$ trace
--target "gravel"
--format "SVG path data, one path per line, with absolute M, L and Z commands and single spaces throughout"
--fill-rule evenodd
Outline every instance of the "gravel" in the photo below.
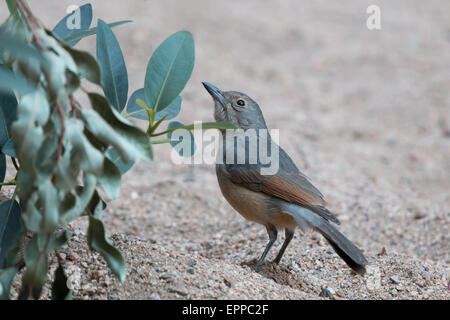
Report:
M 289 265 L 282 264 L 279 266 L 268 263 L 263 266 L 261 273 L 255 273 L 251 267 L 255 264 L 254 260 L 246 261 L 239 265 L 234 264 L 215 258 L 206 258 L 200 254 L 173 251 L 158 243 L 154 243 L 135 237 L 115 234 L 111 237 L 114 243 L 123 253 L 127 263 L 127 277 L 123 284 L 112 274 L 101 257 L 96 253 L 89 253 L 84 234 L 80 232 L 74 234 L 70 241 L 61 251 L 78 251 L 81 257 L 75 261 L 67 260 L 62 262 L 67 275 L 79 279 L 74 283 L 73 299 L 261 299 L 448 299 L 447 276 L 444 266 L 428 261 L 424 261 L 397 254 L 378 256 L 367 255 L 370 263 L 366 277 L 359 276 L 347 268 L 335 254 L 330 258 L 324 255 L 325 249 L 318 247 L 310 251 L 309 255 L 305 256 Z M 57 266 L 57 258 L 52 255 L 49 279 Z M 15 282 L 12 297 L 16 297 L 20 282 L 20 275 Z M 190 273 L 188 263 L 195 259 L 195 272 Z M 49 281 L 44 290 L 42 298 L 49 298 Z M 317 261 L 327 261 L 316 274 Z
M 268 240 L 264 227 L 245 221 L 222 198 L 212 165 L 175 165 L 171 160 L 171 148 L 166 145 L 155 145 L 155 162 L 140 162 L 122 178 L 121 197 L 109 203 L 103 216 L 111 238 L 124 254 L 128 265 L 126 282 L 122 284 L 111 274 L 104 260 L 97 253 L 88 253 L 84 234 L 88 222 L 83 218 L 70 225 L 75 234 L 65 250 L 66 274 L 79 274 L 79 283 L 74 283 L 74 299 L 331 299 L 449 299 L 450 263 L 450 81 L 448 74 L 450 43 L 448 17 L 450 2 L 398 1 L 378 0 L 382 13 L 382 30 L 369 32 L 365 26 L 367 3 L 348 0 L 345 5 L 336 2 L 294 1 L 273 2 L 247 1 L 181 1 L 170 0 L 146 2 L 113 0 L 106 5 L 95 1 L 94 15 L 110 21 L 132 18 L 134 23 L 113 29 L 125 54 L 131 92 L 143 86 L 145 67 L 151 53 L 162 40 L 175 31 L 186 29 L 193 33 L 196 44 L 196 63 L 192 77 L 182 94 L 183 104 L 178 120 L 187 124 L 197 120 L 212 121 L 212 101 L 199 82 L 207 80 L 220 88 L 244 91 L 258 101 L 270 128 L 280 128 L 280 144 L 325 196 L 329 207 L 341 221 L 339 229 L 364 251 L 370 262 L 365 278 L 353 274 L 318 234 L 297 232 L 279 266 L 267 264 L 258 275 L 252 269 Z M 41 20 L 51 28 L 65 13 L 70 1 L 30 3 Z M 79 48 L 95 52 L 95 36 L 80 42 Z M 267 261 L 274 257 L 283 239 L 281 234 Z M 7 11 L 4 3 L 0 3 L 0 18 L 4 19 Z M 11 194 L 11 187 L 3 187 L 2 191 Z M 8 171 L 6 179 L 13 178 L 15 173 Z M 136 121 L 144 130 L 146 123 Z M 17 276 L 15 288 L 21 283 Z

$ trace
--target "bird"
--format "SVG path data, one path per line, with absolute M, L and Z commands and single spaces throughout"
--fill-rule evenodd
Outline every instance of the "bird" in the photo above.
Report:
M 251 162 L 248 153 L 251 148 L 251 142 L 249 138 L 245 138 L 240 143 L 235 140 L 228 139 L 228 136 L 239 135 L 236 131 L 221 129 L 222 135 L 221 151 L 218 155 L 216 163 L 216 173 L 219 186 L 224 197 L 233 208 L 246 219 L 264 225 L 270 239 L 255 266 L 255 271 L 259 273 L 268 253 L 277 239 L 278 231 L 285 230 L 285 239 L 273 263 L 279 264 L 287 247 L 293 238 L 295 230 L 298 226 L 304 232 L 311 228 L 321 234 L 348 266 L 358 274 L 363 276 L 366 271 L 367 260 L 359 248 L 341 233 L 333 224 L 340 224 L 338 218 L 326 208 L 326 203 L 322 194 L 297 167 L 287 153 L 273 141 L 268 130 L 263 114 L 257 102 L 245 94 L 237 91 L 222 91 L 208 82 L 201 82 L 213 99 L 214 105 L 214 117 L 217 122 L 231 122 L 243 135 L 248 131 L 256 132 L 256 141 L 262 141 L 264 130 L 267 146 L 277 147 L 278 155 L 278 167 L 275 173 L 262 173 L 267 164 L 258 152 L 256 159 Z M 244 161 L 236 161 L 237 154 L 245 151 Z

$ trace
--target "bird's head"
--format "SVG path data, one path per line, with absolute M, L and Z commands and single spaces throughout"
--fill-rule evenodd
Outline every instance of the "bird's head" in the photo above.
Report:
M 243 93 L 235 91 L 221 91 L 216 87 L 206 82 L 201 82 L 213 98 L 215 106 L 214 116 L 216 121 L 221 122 L 231 122 L 241 129 L 247 130 L 248 129 L 266 129 L 267 127 L 262 113 L 257 103 L 247 95 Z

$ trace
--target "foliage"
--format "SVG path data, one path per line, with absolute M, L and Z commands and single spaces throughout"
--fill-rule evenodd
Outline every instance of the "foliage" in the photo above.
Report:
M 102 213 L 106 206 L 97 189 L 101 187 L 109 199 L 119 197 L 122 175 L 141 159 L 153 160 L 152 144 L 169 143 L 171 132 L 181 128 L 192 130 L 194 125 L 185 126 L 178 122 L 169 123 L 167 130 L 156 132 L 163 122 L 176 117 L 180 111 L 182 99 L 180 95 L 191 75 L 194 64 L 194 42 L 190 32 L 180 31 L 170 36 L 157 48 L 149 60 L 143 88 L 135 91 L 128 100 L 128 75 L 121 48 L 111 28 L 131 21 L 121 21 L 109 24 L 99 19 L 96 27 L 91 28 L 92 6 L 87 4 L 63 18 L 52 31 L 45 29 L 22 0 L 6 0 L 11 15 L 0 28 L 0 178 L 4 181 L 7 155 L 17 172 L 15 178 L 0 185 L 16 185 L 12 199 L 0 204 L 0 299 L 9 299 L 10 286 L 21 264 L 19 252 L 23 250 L 23 258 L 25 266 L 20 299 L 39 298 L 48 273 L 48 255 L 64 245 L 69 238 L 68 223 L 83 215 L 90 217 L 87 238 L 89 247 L 103 255 L 113 273 L 123 282 L 126 274 L 125 260 L 108 238 L 102 219 Z M 55 271 L 52 297 L 56 299 L 71 298 L 63 265 Z M 97 56 L 73 48 L 82 38 L 97 34 Z M 128 116 L 147 121 L 148 125 L 146 132 L 142 131 L 129 121 Z M 86 80 L 102 88 L 103 94 L 89 92 L 81 86 Z M 91 108 L 82 106 L 73 95 L 79 91 L 87 95 Z M 207 128 L 230 128 L 229 124 L 210 124 Z M 169 133 L 169 139 L 155 141 L 151 138 Z

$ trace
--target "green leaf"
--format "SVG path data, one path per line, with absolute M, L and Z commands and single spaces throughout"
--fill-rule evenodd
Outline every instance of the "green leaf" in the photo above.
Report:
M 144 90 L 143 88 L 136 90 L 131 96 L 128 101 L 127 107 L 126 109 L 128 114 L 133 117 L 138 119 L 147 120 L 148 120 L 148 115 L 146 110 L 139 106 L 136 102 L 139 98 L 140 99 L 145 101 L 145 97 Z
M 8 300 L 9 298 L 11 285 L 18 270 L 14 267 L 9 267 L 11 268 L 4 269 L 0 269 L 0 300 Z
M 42 233 L 51 232 L 58 226 L 59 222 L 59 214 L 58 205 L 62 199 L 61 200 L 58 194 L 58 191 L 51 182 L 50 180 L 46 180 L 46 181 L 39 184 L 38 189 L 39 198 L 41 207 L 39 208 L 41 213 L 42 213 L 43 219 L 42 219 L 39 231 Z
M 105 210 L 107 206 L 106 202 L 102 200 L 97 190 L 95 190 L 85 210 L 84 216 L 85 215 L 93 215 L 96 207 L 99 202 L 103 203 L 102 204 L 102 210 Z M 83 186 L 79 186 L 77 189 L 77 193 L 81 193 L 84 187 Z
M 93 56 L 87 52 L 73 49 L 67 46 L 63 47 L 70 53 L 78 68 L 79 74 L 81 78 L 85 78 L 90 81 L 96 84 L 101 84 L 101 75 L 100 68 L 97 62 Z
M 80 80 L 78 76 L 78 70 L 75 62 L 69 52 L 68 52 L 63 48 L 63 44 L 51 35 L 47 33 L 44 30 L 40 29 L 36 33 L 38 34 L 41 45 L 45 50 L 42 51 L 42 58 L 41 69 L 45 76 L 47 83 L 47 91 L 51 94 L 51 98 L 56 99 L 60 94 L 62 92 L 69 94 L 76 90 L 80 84 Z
M 99 28 L 95 27 L 87 30 L 81 31 L 79 31 L 63 39 L 64 42 L 69 43 L 73 41 L 77 41 L 77 42 L 83 38 L 86 37 L 93 35 L 97 33 L 98 29 Z M 125 21 L 120 21 L 108 24 L 109 27 L 112 28 L 123 24 L 132 22 L 132 20 L 123 20 Z
M 30 38 L 30 33 L 23 18 L 20 13 L 14 1 L 12 0 L 6 0 L 10 14 L 5 23 L 0 26 L 0 32 L 5 33 L 11 35 L 18 40 L 21 40 L 25 42 L 28 42 Z M 8 54 L 4 54 L 2 61 L 9 66 L 12 64 L 14 59 Z
M 164 118 L 164 120 L 170 120 L 176 117 L 179 113 L 181 109 L 182 97 L 178 96 L 165 108 L 161 111 L 157 112 L 154 120 L 157 121 L 162 120 L 160 119 Z
M 83 110 L 82 114 L 88 123 L 89 129 L 100 141 L 108 142 L 115 147 L 125 162 L 132 160 L 144 159 L 150 161 L 152 158 L 152 150 L 150 141 L 146 133 L 126 122 L 124 118 L 114 109 L 110 108 L 105 98 L 99 94 L 93 93 L 87 94 L 96 113 L 91 110 Z
M 170 104 L 182 91 L 190 77 L 194 66 L 194 44 L 192 36 L 188 31 L 181 31 L 172 35 L 168 38 L 156 49 L 148 63 L 145 80 L 144 90 L 146 99 L 145 100 L 148 106 L 158 112 L 162 110 Z
M 16 158 L 15 144 L 12 138 L 9 138 L 6 142 L 1 149 L 1 152 L 11 157 Z
M 23 77 L 19 75 L 16 75 L 9 70 L 1 66 L 0 67 L 0 93 L 9 93 L 13 90 L 17 90 L 21 93 L 24 94 L 28 93 L 34 89 L 32 85 Z
M 26 299 L 30 297 L 37 299 L 39 298 L 44 284 L 46 280 L 48 268 L 48 253 L 55 250 L 64 244 L 67 240 L 67 235 L 64 231 L 63 234 L 58 237 L 53 233 L 43 233 L 35 234 L 25 247 L 24 252 L 24 258 L 26 266 L 25 272 L 24 274 L 22 287 L 19 299 Z
M 126 163 L 122 160 L 120 155 L 115 148 L 111 148 L 107 150 L 106 155 L 115 165 L 120 171 L 122 175 L 126 173 L 135 163 L 135 161 L 131 160 L 130 161 Z
M 144 88 L 135 91 L 131 96 L 128 102 L 127 107 L 127 113 L 131 116 L 135 118 L 144 120 L 148 120 L 148 114 L 146 110 L 139 106 L 136 102 L 137 99 L 145 100 Z M 163 111 L 157 112 L 154 121 L 158 121 L 166 115 L 168 116 L 164 120 L 169 120 L 175 118 L 179 113 L 181 108 L 181 104 L 182 100 L 180 96 L 177 96 Z
M 61 20 L 57 24 L 52 31 L 55 37 L 61 40 L 63 40 L 74 35 L 78 34 L 82 31 L 89 29 L 92 21 L 92 8 L 91 4 L 86 4 L 78 8 L 78 12 L 73 11 L 73 12 L 67 15 Z M 65 41 L 72 47 L 82 39 L 80 38 L 69 41 Z
M 72 294 L 71 290 L 67 287 L 67 278 L 64 272 L 63 266 L 62 266 L 60 262 L 59 265 L 55 272 L 53 285 L 52 286 L 52 300 L 71 300 L 72 298 Z
M 128 77 L 124 59 L 122 53 L 120 46 L 111 29 L 105 22 L 99 19 L 98 22 L 97 49 L 97 57 L 101 70 L 102 82 L 105 94 L 111 105 L 119 111 L 122 111 L 127 101 L 128 91 Z
M 114 199 L 118 197 L 120 193 L 121 179 L 121 172 L 119 169 L 109 158 L 105 157 L 103 165 L 103 171 L 102 175 L 98 178 L 98 184 L 102 186 L 106 194 L 109 198 Z
M 1 153 L 0 156 L 0 182 L 3 182 L 6 174 L 6 159 L 5 154 Z M 0 188 L 1 190 L 1 185 Z
M 96 177 L 92 174 L 87 173 L 83 177 L 83 181 L 84 185 L 81 189 L 79 186 L 76 190 L 75 205 L 67 211 L 63 213 L 62 222 L 67 224 L 84 213 L 91 205 L 92 199 L 96 198 L 95 197 L 96 191 L 95 189 L 97 181 Z
M 44 140 L 44 135 L 43 128 L 49 117 L 50 108 L 48 102 L 46 94 L 43 90 L 37 90 L 22 97 L 17 110 L 17 121 L 14 122 L 11 127 L 11 133 L 16 143 L 16 152 L 20 160 L 21 169 L 30 172 L 34 172 L 33 162 L 40 147 Z M 35 107 L 39 105 L 39 109 Z
M 181 134 L 176 138 L 172 138 L 173 135 L 173 131 L 179 130 L 184 127 L 182 123 L 174 121 L 174 122 L 169 123 L 168 128 L 174 130 L 169 132 L 168 133 L 168 138 L 172 140 L 170 143 L 175 150 L 183 157 L 188 157 L 192 156 L 195 152 L 196 148 L 193 133 L 185 129 L 181 129 L 182 131 L 176 132 Z
M 46 248 L 40 248 L 39 242 L 43 242 L 45 247 L 50 238 L 50 234 L 35 234 L 31 240 L 29 241 L 24 250 L 24 258 L 26 267 L 23 279 L 22 290 L 21 288 L 20 298 L 28 299 L 29 297 L 33 297 L 34 299 L 38 299 L 41 293 L 42 287 L 45 284 L 48 267 L 48 258 Z
M 7 251 L 11 245 L 12 241 L 20 230 L 21 222 L 21 209 L 17 201 L 13 200 L 8 200 L 0 204 L 0 269 L 2 268 Z
M 80 158 L 80 163 L 81 167 L 84 171 L 92 173 L 96 175 L 96 176 L 100 176 L 103 166 L 104 157 L 102 153 L 91 144 L 87 138 L 83 133 L 84 129 L 84 125 L 82 121 L 74 118 L 70 118 L 66 123 L 66 129 L 68 138 L 77 154 Z
M 9 33 L 5 32 L 0 32 L 0 52 L 3 56 L 6 52 L 10 56 L 14 57 L 16 59 L 25 60 L 30 61 L 31 59 L 33 63 L 38 63 L 41 61 L 42 57 L 41 53 L 33 46 Z
M 87 233 L 87 238 L 90 249 L 97 251 L 104 257 L 112 271 L 112 272 L 118 276 L 121 282 L 125 281 L 126 270 L 126 266 L 125 261 L 119 250 L 115 248 L 112 244 L 111 240 L 107 237 L 103 223 L 101 219 L 102 209 L 102 204 L 99 202 L 97 205 L 93 215 L 89 216 L 89 225 Z
M 14 94 L 11 90 L 10 92 L 3 92 L 5 93 L 0 92 L 0 147 L 3 147 L 7 141 L 11 138 L 10 129 L 12 122 L 16 120 L 17 116 L 17 100 Z
M 65 244 L 68 240 L 68 235 L 67 231 L 63 231 L 63 232 L 58 235 L 57 235 L 54 233 L 51 234 L 49 239 L 48 242 L 47 248 L 47 252 L 50 252 L 55 250 L 59 248 Z

